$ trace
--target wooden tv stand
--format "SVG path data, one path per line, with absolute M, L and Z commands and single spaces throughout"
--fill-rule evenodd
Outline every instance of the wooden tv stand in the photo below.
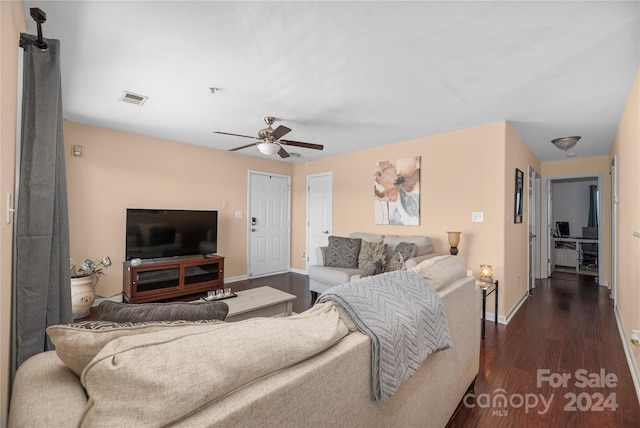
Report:
M 213 255 L 209 259 L 202 256 L 189 256 L 143 260 L 139 266 L 132 266 L 130 261 L 125 261 L 123 268 L 123 297 L 125 302 L 134 304 L 174 298 L 180 296 L 198 293 L 224 287 L 224 257 Z

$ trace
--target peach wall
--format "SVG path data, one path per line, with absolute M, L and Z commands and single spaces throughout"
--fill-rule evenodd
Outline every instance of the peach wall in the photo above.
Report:
M 528 233 L 529 229 L 528 220 L 528 166 L 539 172 L 541 168 L 538 160 L 511 127 L 507 125 L 505 132 L 505 150 L 503 175 L 504 191 L 504 206 L 505 230 L 503 236 L 504 266 L 504 275 L 501 284 L 501 300 L 499 307 L 499 312 L 507 317 L 511 315 L 516 306 L 528 292 Z M 516 168 L 523 172 L 524 177 L 523 190 L 523 214 L 522 223 L 514 223 L 515 173 Z
M 620 121 L 610 155 L 617 156 L 618 188 L 619 202 L 618 206 L 617 273 L 617 296 L 618 310 L 626 343 L 630 344 L 629 340 L 632 329 L 640 330 L 640 269 L 640 238 L 634 237 L 632 232 L 640 230 L 640 166 L 640 68 L 637 73 Z M 640 347 L 629 345 L 634 356 L 637 370 L 640 365 Z
M 3 202 L 2 206 L 4 210 L 6 201 L 6 195 L 14 193 L 17 94 L 17 73 L 19 45 L 19 32 L 26 32 L 26 22 L 24 12 L 24 6 L 22 1 L 0 1 L 0 25 L 1 31 L 0 60 L 2 64 L 0 75 L 0 136 L 1 140 L 0 151 L 0 193 Z M 8 411 L 10 366 L 11 285 L 12 281 L 12 256 L 13 224 L 7 225 L 4 211 L 0 224 L 0 426 L 6 426 L 7 415 Z
M 423 234 L 432 238 L 437 252 L 448 253 L 447 230 L 462 231 L 459 254 L 476 276 L 482 263 L 494 265 L 494 276 L 506 285 L 501 289 L 499 314 L 506 314 L 518 301 L 511 291 L 503 295 L 504 290 L 511 290 L 512 277 L 505 278 L 505 213 L 513 211 L 513 172 L 511 165 L 519 165 L 526 171 L 526 163 L 520 158 L 529 160 L 532 156 L 527 148 L 525 155 L 519 154 L 526 146 L 509 130 L 509 141 L 514 142 L 510 154 L 509 179 L 505 180 L 505 139 L 507 125 L 504 121 L 491 124 L 350 153 L 297 164 L 294 165 L 293 218 L 304 218 L 306 210 L 305 184 L 307 175 L 331 171 L 333 175 L 333 235 L 344 236 L 355 231 L 388 234 Z M 373 220 L 373 168 L 376 161 L 401 158 L 422 156 L 420 226 L 374 225 Z M 294 223 L 292 229 L 292 254 L 299 254 L 305 251 L 306 239 L 304 223 Z M 484 223 L 471 223 L 471 211 L 484 211 Z M 306 265 L 301 258 L 293 257 L 291 267 L 304 270 Z
M 599 174 L 603 177 L 602 187 L 599 189 L 602 195 L 603 204 L 602 211 L 602 217 L 599 221 L 599 227 L 604 233 L 603 237 L 602 248 L 603 259 L 599 261 L 599 280 L 601 284 L 608 283 L 611 277 L 611 249 L 610 245 L 611 241 L 611 191 L 610 160 L 608 156 L 598 156 L 600 157 L 581 158 L 542 163 L 542 170 L 541 175 L 543 180 L 550 177 L 556 177 L 582 175 L 591 175 L 595 176 Z M 547 203 L 546 198 L 543 198 L 542 204 L 544 217 L 546 221 Z M 547 236 L 543 236 L 543 240 L 542 245 L 546 245 Z
M 114 263 L 113 267 L 107 269 L 96 290 L 98 295 L 109 296 L 122 292 L 122 265 L 125 249 L 125 208 L 194 209 L 219 211 L 218 253 L 225 256 L 225 278 L 247 275 L 247 226 L 246 222 L 248 171 L 253 170 L 292 175 L 292 164 L 231 152 L 212 149 L 65 121 L 64 127 L 66 152 L 70 229 L 70 255 L 77 260 L 88 257 L 97 258 L 109 255 Z M 74 144 L 84 145 L 84 157 L 78 158 L 70 155 Z M 243 211 L 243 218 L 234 217 L 237 210 Z M 223 202 L 228 202 L 228 209 L 223 209 Z

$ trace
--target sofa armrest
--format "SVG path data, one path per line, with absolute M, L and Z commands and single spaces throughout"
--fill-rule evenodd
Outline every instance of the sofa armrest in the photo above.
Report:
M 328 246 L 322 246 L 324 247 L 320 247 L 316 248 L 316 264 L 320 265 L 324 265 L 324 262 L 326 258 L 326 254 L 328 249 Z

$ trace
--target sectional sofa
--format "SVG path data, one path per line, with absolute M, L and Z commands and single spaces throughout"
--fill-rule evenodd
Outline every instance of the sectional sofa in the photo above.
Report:
M 322 303 L 301 314 L 286 318 L 256 318 L 238 322 L 218 322 L 165 327 L 152 324 L 118 329 L 99 332 L 60 325 L 56 344 L 64 361 L 53 351 L 38 354 L 21 365 L 16 374 L 10 408 L 9 427 L 109 426 L 246 427 L 445 427 L 479 370 L 480 326 L 480 293 L 472 277 L 464 275 L 438 286 L 454 346 L 428 356 L 414 374 L 386 401 L 377 402 L 372 399 L 371 372 L 371 338 L 353 328 L 337 304 Z

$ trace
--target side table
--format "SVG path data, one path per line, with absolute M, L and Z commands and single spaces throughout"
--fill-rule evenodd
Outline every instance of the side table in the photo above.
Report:
M 485 337 L 486 307 L 486 300 L 487 296 L 495 292 L 495 312 L 494 310 L 495 318 L 494 323 L 497 324 L 498 320 L 498 296 L 499 280 L 494 280 L 488 281 L 476 280 L 475 284 L 481 288 L 483 297 L 482 304 L 482 329 L 481 327 L 482 335 L 482 339 L 486 338 Z

